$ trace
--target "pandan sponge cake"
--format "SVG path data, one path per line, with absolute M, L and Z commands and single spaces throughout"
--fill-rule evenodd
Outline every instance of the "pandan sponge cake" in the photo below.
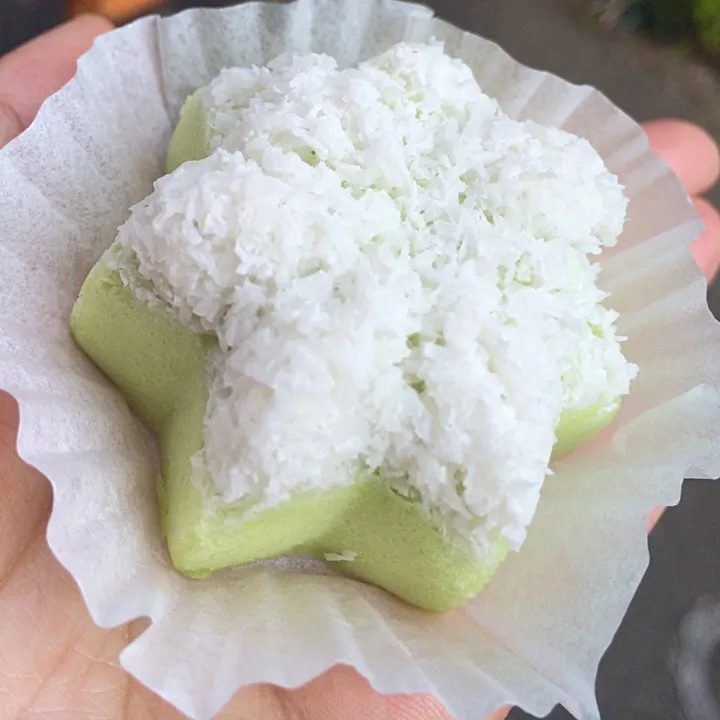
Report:
M 177 570 L 192 577 L 257 560 L 302 554 L 332 561 L 344 574 L 379 586 L 419 607 L 443 612 L 479 593 L 508 552 L 521 547 L 553 455 L 568 452 L 611 422 L 636 370 L 624 358 L 590 258 L 617 241 L 627 209 L 622 189 L 587 142 L 555 129 L 509 119 L 480 89 L 466 65 L 445 55 L 441 45 L 400 45 L 353 69 L 339 70 L 328 56 L 281 56 L 265 68 L 229 69 L 190 98 L 170 146 L 169 171 L 147 199 L 133 208 L 116 241 L 87 278 L 71 318 L 77 342 L 117 386 L 156 434 L 164 461 L 158 491 L 168 549 Z

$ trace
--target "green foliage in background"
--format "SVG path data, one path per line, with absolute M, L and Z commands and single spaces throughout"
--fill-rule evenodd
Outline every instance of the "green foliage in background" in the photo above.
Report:
M 694 4 L 695 0 L 644 0 L 641 5 L 645 15 L 647 27 L 655 38 L 661 41 L 673 41 L 682 37 L 692 30 Z
M 612 0 L 594 6 L 607 9 L 591 11 L 589 19 L 602 24 L 604 17 L 611 17 L 611 24 L 616 24 L 631 32 L 642 30 L 650 34 L 656 40 L 665 43 L 673 43 L 685 41 L 689 38 L 696 37 L 707 50 L 720 53 L 720 0 L 625 0 L 621 4 L 622 9 L 619 16 L 615 16 L 617 5 Z
M 692 0 L 693 9 L 693 17 L 696 25 L 700 40 L 706 48 L 713 51 L 720 52 L 720 0 Z

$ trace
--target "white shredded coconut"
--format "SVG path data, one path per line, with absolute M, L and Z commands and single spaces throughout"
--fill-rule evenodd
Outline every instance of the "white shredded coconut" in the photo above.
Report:
M 621 187 L 589 143 L 559 130 L 509 119 L 479 87 L 468 67 L 445 54 L 441 44 L 400 45 L 355 69 L 341 70 L 326 56 L 281 56 L 265 68 L 227 69 L 203 92 L 212 156 L 186 165 L 157 182 L 153 195 L 136 207 L 118 235 L 125 265 L 139 271 L 138 295 L 147 299 L 149 286 L 185 326 L 218 334 L 220 349 L 211 363 L 204 465 L 227 502 L 250 498 L 258 509 L 277 505 L 295 492 L 351 484 L 361 469 L 376 472 L 402 494 L 419 498 L 450 537 L 467 539 L 479 554 L 499 534 L 515 549 L 522 544 L 545 478 L 561 411 L 614 400 L 627 392 L 636 369 L 623 358 L 614 328 L 616 314 L 599 304 L 607 297 L 596 286 L 597 267 L 588 257 L 617 242 L 627 210 Z
M 347 550 L 342 553 L 327 553 L 323 556 L 327 562 L 353 562 L 357 557 L 357 553 L 353 551 L 347 551 Z

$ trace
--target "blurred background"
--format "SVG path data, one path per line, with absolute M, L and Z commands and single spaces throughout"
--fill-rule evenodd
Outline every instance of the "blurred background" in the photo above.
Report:
M 559 74 L 571 81 L 596 86 L 638 121 L 659 117 L 679 117 L 698 122 L 720 141 L 720 0 L 425 0 L 439 15 L 465 29 L 493 39 L 523 63 Z M 686 482 L 682 503 L 668 512 L 650 538 L 651 565 L 627 616 L 601 666 L 597 689 L 603 720 L 720 720 L 720 489 L 711 482 Z M 119 24 L 151 12 L 171 13 L 196 5 L 214 6 L 232 3 L 179 0 L 0 0 L 0 55 L 79 12 L 99 12 Z M 709 290 L 710 308 L 720 317 L 720 282 Z M 553 720 L 569 720 L 570 716 L 559 708 L 549 717 Z M 513 710 L 512 720 L 526 720 L 529 716 Z M 720 205 L 720 190 L 715 190 L 710 197 Z

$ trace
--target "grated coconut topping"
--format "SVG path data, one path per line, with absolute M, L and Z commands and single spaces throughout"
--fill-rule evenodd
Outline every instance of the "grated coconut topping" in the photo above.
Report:
M 341 70 L 326 55 L 281 56 L 264 68 L 226 69 L 202 94 L 212 153 L 206 160 L 188 163 L 156 183 L 154 194 L 137 206 L 119 234 L 122 262 L 139 274 L 136 292 L 148 300 L 148 286 L 185 327 L 215 333 L 221 346 L 210 362 L 205 452 L 199 460 L 226 501 L 252 500 L 257 510 L 277 505 L 295 492 L 348 485 L 365 472 L 376 472 L 398 492 L 421 501 L 450 537 L 468 541 L 479 555 L 497 535 L 518 549 L 535 510 L 562 411 L 614 400 L 626 393 L 637 369 L 623 358 L 614 326 L 617 315 L 600 304 L 607 296 L 596 286 L 597 267 L 590 258 L 618 241 L 628 206 L 621 187 L 589 143 L 560 130 L 509 119 L 479 87 L 467 65 L 446 55 L 441 44 L 400 45 L 354 69 Z

